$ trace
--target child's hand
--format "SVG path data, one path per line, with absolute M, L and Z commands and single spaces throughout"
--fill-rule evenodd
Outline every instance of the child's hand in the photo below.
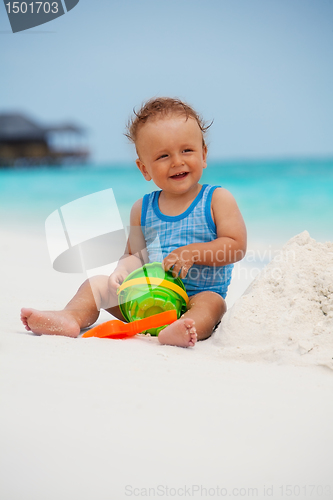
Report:
M 176 277 L 185 278 L 189 270 L 195 262 L 195 253 L 192 248 L 188 245 L 189 246 L 184 246 L 174 250 L 164 259 L 162 264 L 165 270 L 170 270 L 175 278 Z
M 118 291 L 117 290 L 123 282 L 128 275 L 130 273 L 124 269 L 117 269 L 110 275 L 109 279 L 108 284 L 110 291 L 114 292 Z

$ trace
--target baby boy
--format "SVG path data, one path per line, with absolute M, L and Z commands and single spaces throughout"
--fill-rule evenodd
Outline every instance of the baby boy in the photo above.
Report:
M 111 276 L 97 276 L 85 281 L 73 298 L 62 311 L 38 311 L 34 309 L 22 308 L 21 318 L 26 328 L 38 334 L 56 334 L 77 337 L 82 329 L 90 326 L 97 320 L 101 307 L 125 322 L 116 301 L 116 291 L 130 272 L 140 267 L 146 262 L 161 261 L 165 269 L 182 278 L 189 298 L 186 312 L 176 321 L 161 331 L 158 337 L 159 343 L 187 347 L 193 346 L 197 340 L 204 340 L 210 336 L 226 311 L 225 298 L 230 281 L 233 264 L 244 257 L 246 250 L 246 228 L 235 199 L 229 191 L 221 187 L 199 184 L 203 171 L 207 166 L 207 148 L 204 137 L 207 129 L 202 120 L 192 107 L 178 99 L 166 98 L 155 98 L 144 104 L 129 123 L 127 136 L 135 145 L 137 156 L 136 164 L 147 182 L 152 180 L 159 189 L 134 202 L 131 212 L 130 224 L 131 228 L 126 250 Z M 159 246 L 153 244 L 157 234 L 159 241 Z

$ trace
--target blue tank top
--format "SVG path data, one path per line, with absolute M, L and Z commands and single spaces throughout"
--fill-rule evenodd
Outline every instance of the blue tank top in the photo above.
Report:
M 177 248 L 191 244 L 213 241 L 217 238 L 216 227 L 211 215 L 211 203 L 213 192 L 218 186 L 212 186 L 205 184 L 186 211 L 176 216 L 169 216 L 164 214 L 159 210 L 158 201 L 161 191 L 155 191 L 144 196 L 142 205 L 141 220 L 141 225 L 150 262 L 162 262 L 167 255 Z M 222 266 L 207 266 L 194 264 L 188 272 L 187 276 L 183 280 L 188 296 L 204 291 L 213 291 L 225 298 L 232 274 L 233 264 Z

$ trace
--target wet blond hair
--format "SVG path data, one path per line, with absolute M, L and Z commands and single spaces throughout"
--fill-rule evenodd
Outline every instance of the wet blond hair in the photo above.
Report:
M 203 147 L 206 147 L 205 138 L 206 130 L 212 125 L 212 121 L 207 125 L 202 118 L 191 106 L 177 98 L 161 97 L 153 98 L 144 103 L 138 111 L 133 110 L 133 115 L 128 122 L 125 135 L 132 143 L 136 144 L 139 130 L 148 120 L 156 119 L 162 117 L 173 114 L 184 115 L 186 119 L 191 118 L 196 121 L 202 133 L 202 137 Z

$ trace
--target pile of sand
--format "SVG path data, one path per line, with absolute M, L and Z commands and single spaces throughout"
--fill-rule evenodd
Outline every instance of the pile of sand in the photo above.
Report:
M 322 365 L 333 369 L 333 243 L 317 243 L 306 231 L 289 240 L 282 250 L 257 277 L 244 294 L 225 315 L 220 328 L 212 341 L 221 347 L 221 351 L 226 358 L 257 361 L 262 360 L 305 365 Z

